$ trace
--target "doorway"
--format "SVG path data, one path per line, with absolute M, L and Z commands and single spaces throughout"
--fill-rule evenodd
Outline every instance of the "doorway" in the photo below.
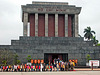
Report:
M 50 60 L 50 64 L 51 62 L 52 64 L 54 59 L 58 59 L 59 57 L 59 59 L 65 61 L 63 62 L 68 61 L 68 53 L 44 53 L 44 61 L 47 65 L 48 64 Z

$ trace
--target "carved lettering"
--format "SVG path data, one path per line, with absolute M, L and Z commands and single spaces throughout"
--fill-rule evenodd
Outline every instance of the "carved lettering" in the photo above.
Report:
M 56 11 L 67 11 L 64 9 L 56 9 Z
M 46 9 L 46 11 L 53 11 L 53 9 Z
M 38 8 L 38 11 L 43 11 L 43 8 Z
M 54 7 L 50 8 L 38 8 L 38 11 L 41 11 L 39 12 L 44 11 L 48 11 L 46 12 L 53 11 L 59 11 L 57 12 L 62 11 L 67 11 L 64 9 L 57 9 Z

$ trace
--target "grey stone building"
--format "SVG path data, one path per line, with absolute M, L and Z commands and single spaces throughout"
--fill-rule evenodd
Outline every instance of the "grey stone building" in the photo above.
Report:
M 29 54 L 34 59 L 43 59 L 45 63 L 48 63 L 49 59 L 52 63 L 54 58 L 59 58 L 65 61 L 67 61 L 70 59 L 77 59 L 78 61 L 78 65 L 85 65 L 86 63 L 86 55 L 89 54 L 90 54 L 91 58 L 94 59 L 100 60 L 100 47 L 98 46 L 93 46 L 93 42 L 91 41 L 84 41 L 84 38 L 82 37 L 78 37 L 78 16 L 80 12 L 81 8 L 82 7 L 77 7 L 73 5 L 68 5 L 68 3 L 50 2 L 32 2 L 32 4 L 22 5 L 22 13 L 23 31 L 23 36 L 21 36 L 20 35 L 19 40 L 11 40 L 11 45 L 0 45 L 0 49 L 4 49 L 5 48 L 12 51 L 13 52 L 17 53 L 19 55 L 19 59 L 20 59 L 22 63 L 26 63 L 27 62 L 26 58 Z M 30 28 L 27 27 L 28 23 L 30 24 Z M 28 31 L 30 32 L 29 37 L 28 35 Z

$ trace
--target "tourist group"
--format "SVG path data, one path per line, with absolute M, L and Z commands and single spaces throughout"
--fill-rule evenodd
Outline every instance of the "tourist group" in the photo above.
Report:
M 51 71 L 49 72 L 53 71 L 51 72 L 56 71 L 68 71 L 72 70 L 70 71 L 74 70 L 74 66 L 77 65 L 77 62 L 73 61 L 74 60 L 69 60 L 69 62 L 64 62 L 62 59 L 61 61 L 58 57 L 58 59 L 54 59 L 52 63 L 50 62 L 47 63 L 49 64 L 44 63 L 43 59 L 42 61 L 40 61 L 34 60 L 34 64 L 32 59 L 31 62 L 31 63 L 24 64 L 18 65 L 14 64 L 16 65 L 5 65 L 7 66 L 1 65 L 0 68 L 0 72 L 37 72 L 41 71 L 39 72 L 46 71 Z

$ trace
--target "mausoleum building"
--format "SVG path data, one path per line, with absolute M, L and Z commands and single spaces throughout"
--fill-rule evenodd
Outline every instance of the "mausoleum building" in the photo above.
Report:
M 5 48 L 12 51 L 13 52 L 18 54 L 20 59 L 22 63 L 26 63 L 27 62 L 26 57 L 29 55 L 31 55 L 32 59 L 43 59 L 45 63 L 52 62 L 54 58 L 59 58 L 64 61 L 68 61 L 69 59 L 74 60 L 72 59 L 77 59 L 78 61 L 78 65 L 86 65 L 86 55 L 89 53 L 92 59 L 100 60 L 100 47 L 98 46 L 93 46 L 93 42 L 91 41 L 84 41 L 84 38 L 78 36 L 79 32 L 79 27 L 78 23 L 80 11 L 81 11 L 81 7 L 77 7 L 74 5 L 70 5 L 66 2 L 39 2 L 33 1 L 32 4 L 28 4 L 24 5 L 21 6 L 22 10 L 22 14 L 23 30 L 23 36 L 20 36 L 19 40 L 11 40 L 11 45 L 0 45 L 0 49 L 4 49 Z M 29 35 L 28 33 L 29 31 Z
M 22 5 L 22 13 L 23 29 L 24 27 L 23 31 L 24 29 L 23 34 L 25 36 L 27 36 L 28 29 L 27 26 L 29 22 L 30 24 L 30 36 L 46 37 L 78 37 L 78 16 L 81 10 L 81 7 L 77 7 L 73 5 L 68 5 L 68 3 L 52 2 L 34 2 L 33 0 L 32 4 Z

